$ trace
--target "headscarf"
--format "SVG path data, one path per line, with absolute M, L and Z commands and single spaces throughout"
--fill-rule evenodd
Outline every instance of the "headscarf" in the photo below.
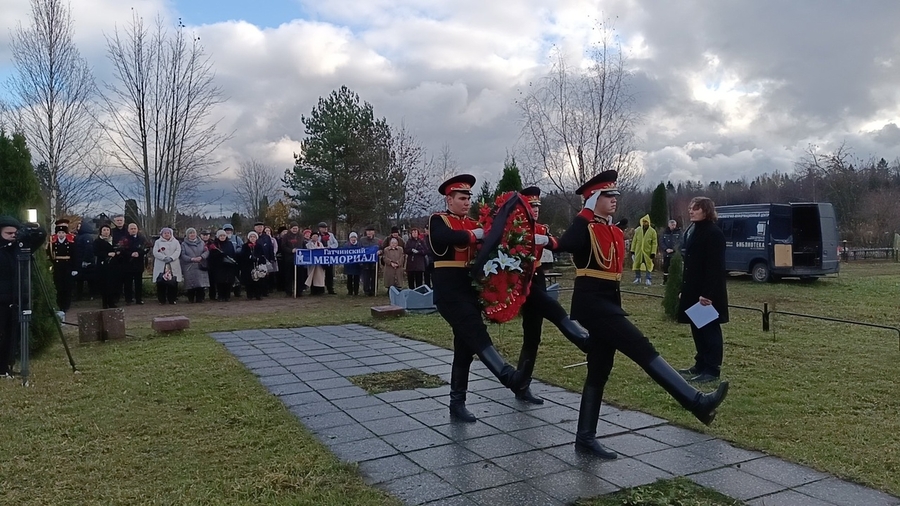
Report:
M 185 230 L 185 238 L 183 242 L 192 246 L 197 246 L 204 243 L 200 237 L 198 233 L 194 240 L 189 239 L 191 233 L 197 233 L 196 228 L 191 227 Z

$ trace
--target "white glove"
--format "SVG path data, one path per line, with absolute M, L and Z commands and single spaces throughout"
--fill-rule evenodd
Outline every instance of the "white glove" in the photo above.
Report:
M 478 229 L 473 229 L 472 232 L 475 236 L 477 240 L 482 240 L 484 236 L 484 230 L 481 228 L 476 228 Z
M 589 209 L 593 211 L 596 205 L 598 199 L 601 193 L 601 192 L 597 191 L 585 202 L 584 209 Z
M 414 254 L 418 254 L 418 250 L 417 249 L 413 249 L 410 251 Z
M 547 245 L 549 242 L 549 237 L 546 235 L 539 234 L 535 234 L 535 244 L 540 246 L 543 245 Z
M 71 274 L 73 277 L 78 275 L 78 271 L 71 271 Z

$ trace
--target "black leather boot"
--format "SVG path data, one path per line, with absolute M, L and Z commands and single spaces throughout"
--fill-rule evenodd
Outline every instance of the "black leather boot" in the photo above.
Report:
M 710 393 L 703 393 L 692 386 L 660 356 L 656 356 L 644 369 L 655 382 L 661 386 L 677 401 L 686 409 L 690 411 L 697 419 L 706 425 L 710 425 L 716 417 L 716 409 L 723 401 L 727 394 L 729 386 L 727 381 L 721 382 L 716 390 Z
M 518 366 L 518 370 L 529 379 L 529 384 L 532 377 L 537 351 L 536 346 L 532 346 L 526 347 L 524 344 L 519 357 Z M 515 392 L 515 397 L 524 402 L 539 405 L 544 404 L 544 400 L 531 392 L 529 385 L 522 390 Z
M 450 393 L 450 402 L 449 407 L 451 420 L 454 420 L 467 423 L 474 423 L 478 419 L 468 410 L 465 405 L 469 372 L 469 367 L 470 361 L 460 365 L 455 359 L 451 370 Z
M 489 346 L 477 354 L 479 358 L 485 365 L 500 381 L 504 386 L 510 389 L 514 392 L 518 392 L 528 387 L 530 383 L 530 377 L 523 374 L 504 360 L 494 346 Z
M 584 353 L 587 354 L 590 350 L 590 333 L 576 321 L 566 317 L 556 324 L 559 329 L 564 336 Z
M 603 459 L 611 460 L 617 458 L 617 454 L 603 447 L 596 439 L 596 430 L 599 418 L 603 389 L 599 387 L 585 385 L 583 390 L 578 421 L 575 444 L 574 445 L 576 452 L 591 455 Z

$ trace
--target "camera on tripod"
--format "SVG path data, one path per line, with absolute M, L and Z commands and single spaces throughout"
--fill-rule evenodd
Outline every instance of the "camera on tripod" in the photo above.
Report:
M 47 237 L 46 231 L 36 223 L 27 223 L 18 229 L 16 236 L 16 240 L 21 248 L 27 248 L 33 251 L 41 247 Z

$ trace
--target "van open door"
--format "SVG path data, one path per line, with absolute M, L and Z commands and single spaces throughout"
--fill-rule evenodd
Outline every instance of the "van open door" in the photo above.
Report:
M 819 203 L 818 207 L 821 225 L 822 243 L 822 269 L 828 272 L 839 272 L 839 259 L 837 254 L 838 240 L 838 236 L 835 216 L 833 206 L 829 203 Z

